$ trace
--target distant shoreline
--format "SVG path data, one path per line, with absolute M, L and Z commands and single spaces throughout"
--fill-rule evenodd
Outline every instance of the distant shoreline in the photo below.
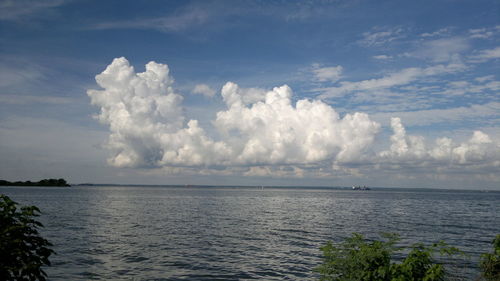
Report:
M 62 179 L 44 179 L 37 182 L 25 181 L 20 181 L 12 182 L 4 180 L 0 180 L 0 186 L 49 186 L 66 187 L 70 187 L 71 185 L 66 182 L 66 180 Z
M 319 190 L 335 190 L 361 192 L 358 190 L 352 190 L 352 186 L 297 186 L 275 185 L 206 185 L 200 184 L 196 185 L 184 184 L 131 184 L 97 183 L 87 183 L 69 184 L 63 179 L 45 179 L 38 182 L 25 181 L 25 182 L 20 181 L 12 182 L 0 180 L 0 186 L 24 186 L 67 187 L 71 186 L 76 187 L 132 187 L 185 188 L 221 188 L 225 189 L 230 188 L 244 188 L 264 190 L 269 189 L 296 189 Z M 428 188 L 422 187 L 418 188 L 402 187 L 392 187 L 370 186 L 370 191 L 367 192 L 379 191 L 384 192 L 452 192 L 500 192 L 500 190 L 494 189 L 475 189 L 471 188 L 467 189 L 439 188 Z
M 103 187 L 107 186 L 112 187 L 142 187 L 187 188 L 233 188 L 268 189 L 298 189 L 321 190 L 333 190 L 352 191 L 352 186 L 297 186 L 275 185 L 208 185 L 199 184 L 197 185 L 183 184 L 124 184 L 102 183 L 81 183 L 79 184 L 72 184 L 74 187 L 79 186 L 83 187 L 87 186 L 92 187 Z M 481 190 L 469 188 L 470 189 L 437 188 L 428 188 L 422 187 L 418 188 L 402 187 L 392 187 L 370 186 L 370 191 L 366 192 L 377 191 L 386 191 L 409 192 L 421 191 L 428 192 L 446 192 L 450 191 L 461 192 L 500 192 L 500 190 L 492 189 L 481 189 Z M 359 192 L 359 190 L 354 190 L 355 192 Z

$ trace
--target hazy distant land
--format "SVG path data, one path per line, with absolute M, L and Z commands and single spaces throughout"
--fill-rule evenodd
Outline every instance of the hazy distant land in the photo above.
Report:
M 44 179 L 37 182 L 25 181 L 24 182 L 20 181 L 12 182 L 4 180 L 0 180 L 0 186 L 62 186 L 67 187 L 72 186 L 63 179 L 61 178 L 59 179 Z

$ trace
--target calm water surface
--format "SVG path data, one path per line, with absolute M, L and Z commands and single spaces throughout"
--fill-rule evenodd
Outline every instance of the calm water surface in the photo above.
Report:
M 71 188 L 31 187 L 1 187 L 0 192 L 23 204 L 37 205 L 44 214 L 39 218 L 45 226 L 41 234 L 53 243 L 57 255 L 51 257 L 53 266 L 46 269 L 50 280 L 258 280 L 314 280 L 318 276 L 311 270 L 321 262 L 319 247 L 329 240 L 340 241 L 354 232 L 360 232 L 370 238 L 377 238 L 380 232 L 395 232 L 401 235 L 403 244 L 444 240 L 468 253 L 470 258 L 466 272 L 471 279 L 478 269 L 474 267 L 481 252 L 490 251 L 492 238 L 500 232 L 500 192 L 488 192 L 401 190 L 383 190 L 361 191 L 318 189 L 279 188 L 261 190 L 257 188 L 219 188 L 80 186 Z

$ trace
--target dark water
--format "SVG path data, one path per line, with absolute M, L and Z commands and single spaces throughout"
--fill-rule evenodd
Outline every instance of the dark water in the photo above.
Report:
M 328 240 L 339 241 L 354 232 L 359 232 L 371 238 L 377 238 L 380 232 L 395 232 L 401 235 L 403 244 L 444 240 L 470 254 L 470 260 L 466 262 L 467 269 L 461 271 L 470 279 L 477 274 L 476 264 L 480 253 L 490 251 L 492 238 L 500 232 L 500 192 L 494 192 L 379 190 L 361 191 L 314 189 L 200 188 L 146 187 L 82 187 L 60 188 L 34 187 L 1 187 L 0 192 L 20 203 L 37 205 L 44 213 L 40 219 L 44 224 L 43 235 L 51 241 L 57 254 L 51 258 L 53 266 L 46 269 L 51 280 L 243 280 L 248 279 L 271 280 L 314 280 L 318 276 L 311 270 L 321 262 L 319 247 Z

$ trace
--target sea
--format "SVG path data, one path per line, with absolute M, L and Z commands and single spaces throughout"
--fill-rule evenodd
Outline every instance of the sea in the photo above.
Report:
M 362 234 L 368 239 L 379 239 L 382 232 L 398 233 L 401 239 L 398 245 L 407 246 L 416 243 L 430 244 L 442 240 L 466 253 L 449 270 L 461 280 L 474 280 L 478 275 L 478 262 L 481 254 L 492 250 L 491 240 L 500 232 L 500 192 L 428 189 L 372 188 L 369 192 L 344 188 L 274 187 L 229 187 L 155 186 L 74 186 L 70 187 L 0 187 L 0 193 L 23 205 L 37 205 L 43 212 L 38 219 L 44 224 L 40 234 L 52 243 L 56 254 L 50 257 L 53 266 L 44 268 L 50 280 L 290 280 L 316 280 L 320 277 L 313 269 L 322 263 L 320 247 L 328 241 L 340 242 L 354 232 Z

